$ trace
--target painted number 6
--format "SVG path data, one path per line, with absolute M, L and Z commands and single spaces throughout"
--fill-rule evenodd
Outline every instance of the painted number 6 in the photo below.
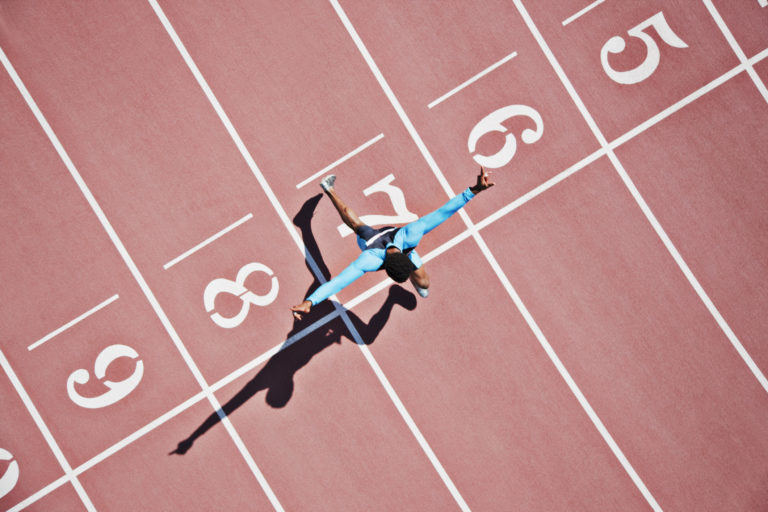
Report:
M 607 75 L 616 82 L 622 84 L 636 84 L 650 77 L 659 65 L 660 59 L 660 51 L 654 39 L 643 30 L 649 27 L 654 27 L 661 38 L 666 44 L 678 48 L 688 48 L 687 44 L 674 33 L 665 19 L 664 15 L 661 11 L 627 31 L 630 36 L 640 38 L 646 45 L 646 57 L 640 65 L 633 69 L 626 71 L 617 71 L 610 66 L 608 59 L 608 53 L 617 54 L 623 52 L 626 46 L 624 39 L 619 36 L 612 37 L 604 44 L 601 50 L 601 63 Z
M 517 116 L 527 117 L 533 120 L 536 126 L 535 130 L 528 128 L 522 131 L 521 138 L 525 144 L 531 144 L 539 140 L 543 133 L 543 123 L 541 115 L 533 108 L 523 105 L 510 105 L 499 109 L 491 113 L 479 121 L 470 132 L 468 140 L 468 148 L 470 153 L 474 153 L 479 139 L 492 132 L 507 133 L 507 129 L 502 122 Z M 499 168 L 508 164 L 515 155 L 517 146 L 514 134 L 508 133 L 505 138 L 505 144 L 496 154 L 488 156 L 479 154 L 473 155 L 473 159 L 483 167 L 493 169 Z

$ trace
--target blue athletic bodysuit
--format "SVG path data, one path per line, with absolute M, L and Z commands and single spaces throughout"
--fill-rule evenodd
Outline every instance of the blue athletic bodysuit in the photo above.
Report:
M 387 247 L 395 246 L 407 255 L 417 270 L 423 264 L 414 249 L 423 237 L 446 220 L 465 205 L 475 194 L 468 188 L 438 209 L 400 228 L 389 227 L 374 229 L 368 226 L 363 226 L 357 230 L 357 242 L 362 251 L 361 255 L 338 275 L 315 290 L 306 300 L 310 300 L 313 306 L 337 293 L 367 272 L 376 271 L 382 267 Z

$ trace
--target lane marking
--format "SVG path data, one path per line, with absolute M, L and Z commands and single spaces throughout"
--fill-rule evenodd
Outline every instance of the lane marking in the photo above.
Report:
M 54 337 L 77 324 L 113 302 L 120 297 L 116 294 L 71 321 L 48 334 L 39 340 L 33 343 L 27 347 L 29 351 L 33 350 Z
M 517 56 L 517 52 L 512 52 L 512 53 L 493 64 L 479 73 L 430 103 L 427 107 L 430 109 L 447 99 L 489 73 L 496 69 L 516 56 Z
M 347 160 L 358 154 L 383 138 L 385 134 L 381 133 L 363 144 L 357 148 L 311 176 L 295 186 L 299 189 L 312 182 Z
M 2 352 L 0 350 L 0 363 L 13 384 L 15 389 L 21 398 L 57 459 L 87 510 L 95 511 L 93 504 L 78 479 L 71 474 L 71 468 L 45 423 Z M 40 122 L 42 115 L 34 101 L 1 47 L 0 48 L 0 60 L 19 91 Z M 51 129 L 46 123 L 41 125 L 46 133 Z
M 506 277 L 464 209 L 458 212 L 472 234 L 482 252 L 491 265 L 510 296 L 554 364 L 606 442 L 632 479 L 655 510 L 661 510 L 653 497 L 645 486 L 586 399 L 556 355 Z M 453 197 L 454 193 L 445 177 L 386 81 L 361 40 L 335 0 L 331 0 L 359 49 L 392 105 L 436 177 L 449 197 Z M 460 506 L 468 508 L 462 499 Z M 518 5 L 518 10 L 522 13 L 522 9 Z M 520 0 L 515 0 L 516 6 Z
M 463 511 L 470 511 L 468 506 L 445 469 L 409 414 L 381 369 L 372 356 L 368 347 L 363 344 L 359 345 L 369 363 L 416 439 L 456 502 Z M 405 115 L 390 88 L 355 29 L 337 0 L 329 0 L 333 7 L 364 59 L 375 76 L 379 84 L 400 116 L 402 121 Z M 415 133 L 413 127 L 405 116 L 404 123 L 410 133 Z M 345 314 L 345 322 L 349 327 L 353 327 Z
M 63 481 L 67 481 L 71 482 L 81 500 L 89 512 L 95 512 L 95 508 L 89 497 L 76 476 L 74 475 L 70 465 L 27 392 L 15 373 L 1 349 L 0 351 L 0 364 L 26 408 L 28 412 L 50 448 L 65 474 Z M 0 47 L 0 56 L 4 57 L 4 53 Z
M 322 283 L 326 281 L 313 257 L 307 251 L 302 240 L 278 200 L 234 126 L 197 66 L 187 51 L 155 0 L 148 0 L 176 45 L 184 60 L 230 135 L 255 177 L 262 187 L 290 235 L 304 256 L 307 263 L 318 280 Z M 418 429 L 386 378 L 351 321 L 334 296 L 331 297 L 335 309 L 339 310 L 344 322 L 398 411 L 438 472 L 443 480 L 455 488 Z M 275 496 L 273 506 L 281 508 Z M 223 422 L 228 421 L 225 416 Z M 271 501 L 274 494 L 270 494 Z
M 603 148 L 607 150 L 607 154 L 618 174 L 664 245 L 706 307 L 730 342 L 765 391 L 768 392 L 768 380 L 751 357 L 694 275 L 634 184 L 623 166 L 618 159 L 583 102 L 541 34 L 523 6 L 520 0 L 513 0 L 539 45 L 598 141 Z
M 768 7 L 768 0 L 758 0 L 759 5 L 762 7 Z
M 179 352 L 211 404 L 215 411 L 221 410 L 221 406 L 209 388 L 202 374 L 189 353 L 127 250 L 66 151 L 22 81 L 0 47 L 0 58 L 43 130 L 46 134 L 68 171 L 75 181 L 116 248 Z M 229 420 L 224 418 L 222 423 L 259 482 L 263 487 L 266 483 L 251 456 L 244 448 L 242 441 Z M 89 498 L 85 493 L 77 479 L 73 477 L 72 482 L 87 508 L 92 509 Z M 277 509 L 282 512 L 282 508 Z
M 703 2 L 739 60 L 745 67 L 747 72 L 766 102 L 768 104 L 768 90 L 763 82 L 754 69 L 719 13 L 713 4 L 711 0 L 703 0 Z
M 164 414 L 72 471 L 74 475 L 79 475 L 192 406 L 206 397 L 205 391 L 200 391 L 194 396 Z M 209 387 L 210 391 L 216 391 L 257 367 L 269 358 L 340 315 L 339 310 L 335 310 L 243 366 Z M 589 163 L 606 154 L 606 149 L 600 149 L 576 164 L 476 224 L 474 229 L 481 230 L 545 190 L 579 170 Z M 15 511 L 23 509 L 69 481 L 70 477 L 66 474 L 8 510 Z M 682 99 L 674 110 L 678 110 L 695 99 L 712 90 L 745 69 L 741 64 L 690 96 L 696 96 L 687 101 Z M 665 116 L 657 115 L 618 138 L 609 145 L 613 148 L 625 143 L 669 115 L 669 111 Z M 472 231 L 467 229 L 421 258 L 425 263 L 433 259 L 472 235 Z M 351 309 L 392 284 L 391 280 L 387 278 L 343 305 L 346 309 Z M 750 65 L 768 57 L 768 49 L 749 59 Z
M 252 218 L 254 214 L 250 213 L 197 245 L 187 251 L 164 265 L 163 268 L 166 270 L 172 266 L 179 262 L 226 234 Z
M 562 26 L 565 26 L 577 19 L 591 10 L 603 3 L 606 0 L 596 0 L 596 1 L 584 8 L 562 22 Z

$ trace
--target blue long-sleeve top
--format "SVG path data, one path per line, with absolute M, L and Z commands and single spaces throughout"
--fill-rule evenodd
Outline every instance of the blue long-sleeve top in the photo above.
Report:
M 469 202 L 475 195 L 469 187 L 460 194 L 454 197 L 441 207 L 434 211 L 406 225 L 396 233 L 392 243 L 388 247 L 394 246 L 402 251 L 416 247 L 424 235 L 428 233 L 445 221 Z M 337 293 L 360 277 L 365 273 L 379 270 L 384 262 L 386 249 L 376 248 L 368 248 L 362 251 L 361 255 L 338 275 L 315 290 L 306 300 L 310 300 L 313 306 Z M 408 256 L 418 269 L 421 265 L 421 261 L 415 251 L 411 251 Z

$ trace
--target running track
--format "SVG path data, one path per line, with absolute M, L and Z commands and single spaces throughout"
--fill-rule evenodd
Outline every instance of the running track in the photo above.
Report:
M 1 333 L 0 507 L 4 510 L 227 510 L 768 511 L 767 236 L 768 7 L 765 0 L 569 0 L 230 2 L 191 0 L 40 2 L 7 0 L 0 4 L 0 97 Z M 287 309 L 353 259 L 358 251 L 316 183 L 327 172 L 338 174 L 337 191 L 372 224 L 398 223 L 430 211 L 473 182 L 479 162 L 486 162 L 498 184 L 425 239 L 419 249 L 433 280 L 432 295 L 425 300 L 377 275 L 367 275 L 296 323 Z

